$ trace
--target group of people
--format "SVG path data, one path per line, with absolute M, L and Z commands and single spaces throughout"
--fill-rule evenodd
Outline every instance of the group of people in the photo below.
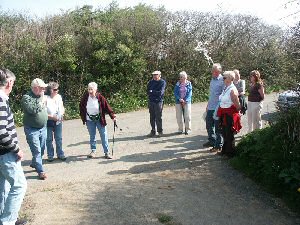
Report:
M 209 98 L 206 110 L 206 127 L 208 135 L 208 142 L 203 145 L 207 147 L 212 147 L 209 151 L 232 156 L 234 152 L 234 136 L 241 128 L 240 116 L 247 110 L 249 131 L 262 127 L 261 116 L 262 102 L 264 98 L 264 90 L 259 71 L 255 70 L 250 73 L 250 87 L 248 99 L 248 107 L 245 98 L 245 81 L 240 79 L 240 75 L 238 70 L 222 72 L 221 64 L 215 63 L 212 68 L 212 77 L 209 88 Z M 30 166 L 37 171 L 39 179 L 43 180 L 47 178 L 43 165 L 43 156 L 47 147 L 47 161 L 51 163 L 54 159 L 54 150 L 53 141 L 55 140 L 57 158 L 63 161 L 67 159 L 62 147 L 62 123 L 65 111 L 62 98 L 58 93 L 59 84 L 55 82 L 46 83 L 37 77 L 31 83 L 31 90 L 22 97 L 21 103 L 24 114 L 23 121 L 26 138 L 32 154 L 32 161 Z M 0 69 L 0 178 L 0 225 L 21 225 L 27 222 L 23 220 L 18 220 L 18 213 L 26 191 L 27 185 L 23 170 L 20 163 L 23 158 L 23 151 L 19 148 L 17 135 L 12 112 L 9 105 L 8 97 L 12 90 L 16 77 L 12 72 L 6 69 Z M 95 81 L 88 84 L 86 93 L 82 96 L 79 106 L 80 116 L 83 123 L 87 128 L 90 138 L 90 152 L 86 157 L 91 158 L 96 158 L 96 130 L 100 135 L 105 159 L 110 159 L 105 114 L 108 114 L 112 120 L 116 123 L 116 116 L 106 99 L 98 90 Z M 153 71 L 152 77 L 147 86 L 148 104 L 151 129 L 149 136 L 163 136 L 162 115 L 166 82 L 161 76 L 161 71 Z M 178 128 L 178 134 L 188 135 L 191 131 L 191 119 L 192 85 L 186 72 L 182 71 L 174 88 L 175 105 Z
M 209 150 L 220 155 L 224 155 L 233 156 L 235 153 L 235 144 L 234 135 L 239 132 L 242 127 L 241 122 L 241 116 L 247 109 L 248 125 L 248 132 L 251 132 L 255 129 L 261 129 L 262 127 L 261 113 L 264 96 L 264 87 L 258 70 L 254 70 L 250 72 L 250 86 L 248 98 L 248 102 L 246 104 L 245 93 L 246 86 L 245 81 L 240 79 L 239 70 L 225 71 L 222 76 L 222 68 L 220 64 L 217 63 L 212 66 L 212 78 L 210 82 L 209 95 L 209 99 L 206 110 L 206 127 L 208 135 L 208 142 L 203 145 L 205 147 L 213 147 Z

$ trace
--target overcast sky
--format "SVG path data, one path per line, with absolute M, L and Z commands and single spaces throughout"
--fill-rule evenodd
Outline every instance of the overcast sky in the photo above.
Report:
M 177 10 L 194 10 L 208 12 L 206 11 L 219 12 L 220 10 L 223 12 L 234 13 L 251 14 L 263 19 L 266 23 L 275 24 L 282 26 L 293 25 L 300 20 L 300 0 L 118 0 L 117 2 L 120 7 L 129 7 L 137 5 L 139 3 L 143 3 L 154 6 L 154 7 L 163 6 L 168 10 L 176 11 Z M 51 15 L 59 13 L 63 10 L 64 11 L 85 5 L 85 4 L 94 6 L 96 8 L 103 8 L 113 1 L 109 0 L 0 0 L 1 9 L 7 11 L 7 10 L 15 12 L 24 12 L 32 16 L 42 17 L 47 15 Z

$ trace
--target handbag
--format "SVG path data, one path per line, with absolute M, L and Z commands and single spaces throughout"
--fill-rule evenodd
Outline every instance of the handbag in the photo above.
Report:
M 54 120 L 47 120 L 47 127 L 55 127 L 56 123 Z

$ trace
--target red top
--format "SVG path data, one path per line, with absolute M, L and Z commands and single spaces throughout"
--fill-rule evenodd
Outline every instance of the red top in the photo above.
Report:
M 222 118 L 223 125 L 226 126 L 227 124 L 226 117 L 225 115 L 232 117 L 233 121 L 232 127 L 232 131 L 238 133 L 242 127 L 241 122 L 241 118 L 239 112 L 233 104 L 230 108 L 221 108 L 220 106 L 217 112 L 217 116 L 221 118 Z

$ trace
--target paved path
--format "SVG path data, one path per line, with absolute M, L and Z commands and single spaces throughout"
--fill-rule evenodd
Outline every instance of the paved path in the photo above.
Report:
M 29 167 L 30 161 L 30 152 L 26 143 L 23 128 L 18 128 L 19 137 L 26 154 L 23 164 L 28 182 L 28 189 L 22 209 L 22 214 L 31 220 L 30 225 L 155 225 L 160 225 L 158 218 L 171 216 L 172 220 L 167 224 L 178 225 L 288 225 L 300 224 L 300 220 L 290 213 L 281 201 L 264 192 L 256 185 L 252 181 L 230 167 L 226 159 L 212 154 L 201 145 L 206 141 L 205 122 L 201 119 L 207 103 L 200 103 L 192 105 L 192 121 L 193 131 L 191 135 L 176 135 L 177 126 L 174 107 L 165 107 L 163 114 L 163 123 L 165 136 L 161 138 L 148 138 L 144 136 L 150 132 L 148 111 L 144 110 L 118 115 L 118 123 L 121 130 L 117 131 L 115 141 L 114 160 L 105 160 L 99 144 L 98 155 L 97 159 L 87 159 L 86 155 L 89 153 L 88 132 L 79 120 L 65 121 L 63 131 L 63 144 L 65 152 L 69 156 L 66 162 L 56 160 L 51 163 L 46 163 L 45 167 L 49 178 L 44 181 L 37 180 L 36 173 Z M 277 96 L 273 94 L 267 97 L 264 107 L 264 115 L 271 115 L 274 111 L 274 100 Z M 110 141 L 110 145 L 113 131 L 112 123 L 110 120 L 108 125 Z M 242 134 L 248 129 L 243 128 Z

